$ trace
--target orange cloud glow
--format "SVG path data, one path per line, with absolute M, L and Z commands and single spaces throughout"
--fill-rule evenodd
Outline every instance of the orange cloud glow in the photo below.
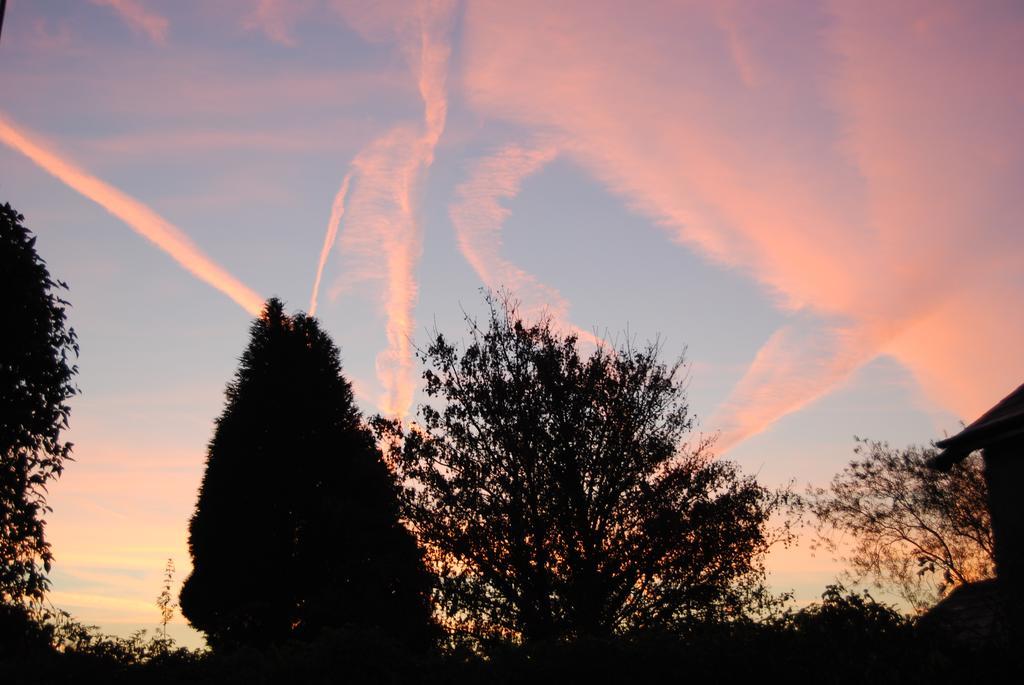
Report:
M 165 252 L 189 272 L 229 297 L 254 316 L 260 312 L 263 301 L 261 297 L 209 258 L 179 229 L 145 205 L 81 169 L 45 146 L 34 137 L 13 125 L 0 114 L 0 141 L 29 158 L 34 163 L 73 189 L 102 207 Z
M 985 283 L 976 288 L 968 287 L 918 319 L 888 345 L 885 350 L 913 372 L 928 398 L 967 421 L 973 420 L 1016 387 L 1024 373 L 1024 363 L 1020 359 L 1021 342 L 1024 338 L 1024 322 L 1018 314 L 1021 282 Z

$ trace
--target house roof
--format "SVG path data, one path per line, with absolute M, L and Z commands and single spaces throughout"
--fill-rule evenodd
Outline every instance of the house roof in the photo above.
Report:
M 1000 611 L 1005 602 L 1003 591 L 998 581 L 994 578 L 960 585 L 919 619 L 918 628 L 937 628 L 947 633 L 963 646 L 981 647 L 998 638 L 1005 627 L 1000 625 Z
M 934 467 L 946 470 L 975 450 L 982 449 L 992 444 L 1016 437 L 1024 439 L 1024 383 L 956 435 L 935 443 L 944 450 L 931 462 Z

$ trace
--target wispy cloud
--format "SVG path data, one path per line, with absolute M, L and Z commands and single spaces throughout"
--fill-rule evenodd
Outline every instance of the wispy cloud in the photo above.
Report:
M 882 353 L 897 353 L 930 390 L 929 375 L 972 383 L 978 396 L 997 400 L 1006 389 L 992 376 L 960 373 L 997 354 L 1006 377 L 1024 376 L 1024 360 L 1003 350 L 1006 341 L 943 336 L 934 344 L 949 347 L 940 366 L 934 346 L 915 349 L 911 342 L 933 317 L 953 316 L 950 305 L 968 285 L 991 321 L 1014 318 L 1010 299 L 996 297 L 999 282 L 1019 272 L 1024 246 L 1015 222 L 1016 190 L 1024 180 L 1024 143 L 1017 133 L 1024 105 L 1014 85 L 1024 77 L 1017 53 L 1024 20 L 1009 9 L 967 13 L 954 3 L 851 3 L 711 8 L 698 5 L 664 5 L 638 16 L 622 5 L 596 4 L 587 7 L 484 0 L 468 5 L 464 21 L 463 78 L 470 104 L 485 113 L 564 135 L 566 152 L 635 208 L 660 222 L 675 240 L 758 281 L 789 316 L 807 316 L 822 323 L 798 332 L 786 326 L 768 341 L 718 415 L 729 443 L 736 443 L 841 384 L 856 367 Z M 961 402 L 957 410 L 969 414 L 985 407 Z M 1006 329 L 1016 344 L 1024 344 L 1018 330 Z
M 312 316 L 316 314 L 319 292 L 323 273 L 328 257 L 336 239 L 340 223 L 344 213 L 345 201 L 351 179 L 351 171 L 344 178 L 332 204 L 331 214 L 328 223 L 327 231 L 319 258 L 309 306 L 309 315 Z
M 257 0 L 254 8 L 244 16 L 242 23 L 244 29 L 260 31 L 271 41 L 287 47 L 294 47 L 296 43 L 294 32 L 295 26 L 299 19 L 312 9 L 312 3 L 308 0 Z
M 344 228 L 338 240 L 346 267 L 337 282 L 347 284 L 369 279 L 383 281 L 381 304 L 385 316 L 386 348 L 379 353 L 376 362 L 377 376 L 385 391 L 378 401 L 380 410 L 390 415 L 403 416 L 411 405 L 413 364 L 411 341 L 417 286 L 414 270 L 422 249 L 414 195 L 425 161 L 422 134 L 410 128 L 401 127 L 380 138 L 359 154 L 353 162 L 354 181 Z
M 784 416 L 800 410 L 846 380 L 855 370 L 878 354 L 880 344 L 862 329 L 812 324 L 808 326 L 788 325 L 776 331 L 760 349 L 742 378 L 708 423 L 721 431 L 715 448 L 724 452 L 749 437 L 762 431 Z
M 205 152 L 255 152 L 263 154 L 281 153 L 294 154 L 320 152 L 343 152 L 352 149 L 355 140 L 361 135 L 364 139 L 370 127 L 363 122 L 341 119 L 291 128 L 284 126 L 246 129 L 237 125 L 220 128 L 201 128 L 179 125 L 80 139 L 76 145 L 92 154 L 115 156 L 120 159 L 159 156 L 162 160 L 194 157 Z M 340 128 L 346 130 L 346 136 L 329 135 Z
M 456 188 L 457 201 L 450 206 L 449 213 L 461 252 L 485 285 L 492 290 L 505 289 L 517 300 L 522 314 L 531 319 L 546 313 L 550 316 L 554 325 L 563 331 L 575 334 L 580 340 L 596 345 L 601 342 L 594 333 L 573 324 L 569 318 L 569 303 L 557 289 L 543 283 L 536 277 L 504 258 L 502 254 L 502 227 L 511 212 L 501 201 L 516 198 L 525 179 L 539 171 L 558 156 L 560 149 L 556 141 L 548 140 L 527 147 L 512 143 L 473 164 L 468 178 Z
M 4 116 L 0 114 L 0 141 L 24 155 L 41 168 L 76 191 L 102 207 L 166 253 L 185 269 L 201 280 L 228 296 L 252 315 L 258 314 L 262 307 L 262 298 L 252 290 L 204 254 L 185 233 L 142 203 L 83 170 L 68 159 L 59 155 L 25 130 L 17 128 Z
M 514 144 L 506 146 L 495 153 L 476 162 L 471 168 L 468 179 L 456 188 L 457 202 L 450 207 L 449 213 L 457 238 L 460 250 L 485 285 L 493 289 L 506 288 L 519 299 L 527 314 L 535 314 L 545 309 L 561 320 L 567 315 L 568 304 L 557 291 L 541 283 L 532 275 L 502 257 L 502 225 L 511 212 L 500 202 L 514 197 L 519 193 L 523 180 L 538 171 L 558 155 L 558 147 L 553 144 L 529 147 Z
M 136 31 L 147 35 L 152 42 L 161 45 L 166 43 L 169 23 L 166 18 L 149 9 L 139 0 L 91 0 L 94 4 L 111 8 L 129 27 Z
M 419 2 L 412 13 L 404 3 L 379 3 L 356 10 L 347 4 L 339 7 L 346 19 L 367 37 L 379 37 L 382 32 L 397 39 L 412 63 L 424 109 L 422 126 L 399 125 L 375 140 L 356 156 L 352 166 L 352 183 L 344 227 L 338 239 L 348 265 L 357 265 L 346 272 L 341 283 L 349 284 L 365 278 L 380 279 L 385 284 L 382 297 L 387 345 L 376 359 L 377 377 L 385 389 L 377 404 L 386 415 L 406 416 L 414 393 L 412 337 L 417 286 L 414 269 L 421 253 L 421 239 L 417 209 L 417 194 L 427 169 L 433 162 L 436 147 L 444 129 L 447 115 L 446 77 L 451 47 L 449 41 L 454 3 L 446 1 Z

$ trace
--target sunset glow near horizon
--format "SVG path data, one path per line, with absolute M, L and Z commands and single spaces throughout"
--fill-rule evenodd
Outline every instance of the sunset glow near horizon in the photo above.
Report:
M 291 310 L 313 311 L 337 342 L 363 412 L 413 417 L 422 385 L 414 349 L 436 329 L 459 339 L 465 313 L 481 312 L 480 287 L 508 288 L 531 316 L 547 310 L 563 331 L 618 340 L 659 338 L 667 360 L 687 350 L 690 405 L 704 432 L 720 432 L 716 450 L 768 485 L 825 483 L 850 460 L 854 434 L 906 446 L 955 432 L 1024 381 L 1024 239 L 1019 198 L 1024 179 L 1024 5 L 1012 2 L 560 2 L 517 0 L 159 2 L 155 0 L 10 1 L 0 43 L 0 199 L 22 212 L 54 277 L 69 282 L 70 318 L 83 348 L 70 432 L 75 460 L 51 490 L 47 532 L 56 556 L 51 600 L 80 619 L 116 631 L 155 626 L 163 560 L 174 557 L 180 582 L 189 571 L 185 536 L 215 419 L 262 298 L 278 295 Z M 773 587 L 815 599 L 842 568 L 804 545 L 769 558 Z M 194 643 L 178 616 L 171 632 Z

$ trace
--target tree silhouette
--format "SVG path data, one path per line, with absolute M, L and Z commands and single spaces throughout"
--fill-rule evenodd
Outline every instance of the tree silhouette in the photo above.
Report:
M 778 499 L 726 462 L 711 460 L 706 439 L 688 448 L 680 444 L 693 425 L 685 398 L 681 359 L 669 367 L 658 360 L 658 345 L 612 350 L 602 346 L 582 359 L 574 336 L 559 336 L 548 317 L 533 325 L 524 324 L 509 299 L 488 294 L 489 324 L 485 331 L 468 317 L 470 342 L 461 354 L 441 333 L 422 354 L 427 395 L 441 402 L 420 407 L 421 425 L 403 434 L 399 424 L 377 419 L 378 432 L 392 441 L 391 454 L 401 474 L 416 485 L 409 490 L 408 516 L 439 569 L 443 613 L 457 630 L 482 640 L 505 636 L 530 642 L 668 628 L 688 620 L 740 612 L 762 588 L 760 559 L 770 543 L 766 525 Z
M 46 502 L 46 484 L 60 475 L 70 455 L 72 444 L 61 439 L 61 432 L 67 427 L 70 410 L 68 400 L 78 392 L 72 381 L 78 369 L 72 362 L 79 350 L 74 330 L 65 327 L 67 302 L 57 294 L 68 286 L 52 278 L 35 248 L 35 238 L 22 223 L 25 218 L 5 203 L 0 209 L 0 289 L 7 304 L 0 344 L 0 601 L 41 600 L 48 586 L 46 574 L 51 568 L 52 554 L 44 534 L 44 514 L 50 510 Z
M 412 646 L 423 646 L 431 637 L 430 576 L 426 573 L 416 541 L 399 520 L 399 489 L 354 404 L 350 384 L 342 377 L 338 350 L 314 318 L 300 314 L 287 317 L 279 300 L 271 299 L 251 328 L 251 338 L 234 379 L 227 385 L 225 410 L 217 421 L 188 538 L 194 567 L 180 594 L 181 611 L 193 626 L 205 632 L 213 648 L 274 643 L 290 638 L 310 639 L 326 628 L 348 624 L 375 629 Z
M 803 504 L 816 518 L 820 543 L 832 550 L 847 549 L 845 558 L 855 582 L 870 578 L 880 587 L 894 591 L 920 612 L 928 608 L 958 585 L 994 577 L 994 544 L 981 456 L 974 454 L 943 473 L 928 464 L 937 454 L 936 449 L 913 446 L 898 451 L 884 442 L 857 439 L 856 458 L 824 488 L 811 488 Z

